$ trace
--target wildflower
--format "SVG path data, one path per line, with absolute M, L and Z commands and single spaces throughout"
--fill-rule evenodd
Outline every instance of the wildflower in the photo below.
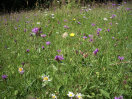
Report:
M 81 24 L 79 21 L 76 23 Z
M 122 56 L 123 57 L 119 56 L 118 55 L 118 59 L 121 61 L 124 60 L 124 57 Z
M 44 34 L 42 34 L 41 37 L 43 37 L 43 38 L 47 36 Z
M 92 53 L 95 55 L 99 52 L 98 48 Z
M 117 16 L 115 14 L 111 14 L 113 15 L 109 18 L 113 18 Z
M 52 43 L 48 41 L 47 40 L 46 45 L 50 45 Z
M 63 56 L 57 55 L 55 57 L 56 62 L 57 61 L 59 61 L 64 60 Z
M 51 94 L 52 98 L 53 99 L 57 99 L 56 95 L 55 94 Z
M 76 35 L 73 33 L 70 34 L 71 38 L 72 37 Z
M 29 52 L 29 49 L 27 49 L 26 52 Z
M 89 38 L 93 38 L 93 35 L 89 35 Z
M 42 46 L 42 50 L 43 49 L 46 47 Z
M 47 81 L 51 81 L 49 78 L 49 74 L 47 77 L 47 75 L 43 75 L 45 76 L 42 76 L 42 78 L 44 82 Z
M 106 21 L 109 19 L 105 18 L 103 19 Z
M 86 38 L 87 40 L 87 36 L 83 36 L 84 41 Z
M 40 22 L 37 22 L 37 24 L 40 24 Z
M 61 50 L 57 50 L 58 53 L 62 51 Z
M 64 38 L 66 38 L 68 35 L 68 33 L 66 32 L 61 36 Z
M 121 97 L 116 97 L 113 99 L 123 99 L 123 96 L 119 96 Z
M 25 63 L 24 62 L 21 63 L 24 67 Z
M 72 98 L 73 97 L 75 96 L 73 92 L 69 92 L 67 95 Z
M 20 74 L 23 74 L 24 72 L 24 70 L 21 66 L 18 70 Z
M 108 24 L 112 25 L 112 23 L 110 23 Z
M 66 25 L 64 25 L 64 28 L 68 29 L 70 28 Z
M 75 19 L 74 17 L 73 21 L 77 20 Z
M 93 23 L 90 25 L 94 26 L 97 25 Z
M 77 93 L 76 95 L 77 99 L 82 99 L 82 94 L 81 93 Z
M 37 28 L 33 28 L 32 31 L 34 33 L 38 33 L 39 32 L 39 28 L 35 27 Z
M 7 79 L 7 75 L 2 75 L 2 79 L 5 80 Z
M 99 32 L 103 30 L 100 28 L 97 29 L 98 33 Z
M 89 41 L 92 42 L 93 42 L 93 39 L 91 37 Z
M 110 30 L 111 29 L 107 29 L 108 33 Z

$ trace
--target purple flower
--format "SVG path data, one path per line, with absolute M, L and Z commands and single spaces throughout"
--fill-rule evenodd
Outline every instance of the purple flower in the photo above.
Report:
M 24 62 L 21 63 L 24 67 L 25 63 Z
M 28 31 L 26 30 L 28 29 L 24 29 L 24 32 Z
M 126 8 L 127 11 L 131 9 L 132 8 Z
M 121 61 L 124 60 L 124 57 L 122 56 L 123 57 L 119 56 L 118 55 L 118 59 Z
M 111 29 L 107 29 L 108 33 L 110 30 Z
M 115 13 L 114 15 L 113 13 L 111 17 L 112 18 L 116 17 Z
M 123 99 L 123 96 L 119 96 L 121 97 L 114 97 L 114 99 Z
M 95 55 L 99 52 L 98 48 L 92 53 Z
M 67 22 L 67 20 L 64 20 L 64 22 Z
M 41 37 L 43 37 L 43 38 L 47 36 L 44 34 L 42 34 Z
M 100 28 L 97 29 L 98 33 L 99 32 L 103 30 Z
M 92 42 L 93 42 L 93 39 L 91 37 L 89 41 Z
M 5 80 L 7 79 L 7 75 L 2 75 L 2 79 Z
M 64 28 L 68 29 L 69 27 L 66 25 L 64 25 Z
M 46 45 L 50 45 L 52 43 L 48 41 L 47 40 Z
M 93 35 L 89 35 L 89 38 L 93 38 Z
M 64 60 L 63 56 L 57 55 L 55 57 L 56 62 L 57 61 L 59 61 Z
M 60 51 L 62 50 L 57 50 L 58 53 L 62 52 Z
M 87 39 L 87 36 L 83 36 L 83 39 Z
M 112 25 L 112 23 L 110 23 L 108 24 Z
M 35 27 L 37 28 L 33 28 L 32 31 L 34 33 L 38 33 L 39 29 L 40 28 Z
M 79 21 L 76 23 L 81 24 Z
M 111 38 L 114 39 L 114 37 Z
M 94 26 L 97 25 L 93 23 L 90 25 Z
M 100 33 L 98 30 L 97 33 L 98 37 Z
M 29 49 L 27 49 L 26 52 L 29 52 Z
M 46 47 L 42 46 L 42 50 L 43 49 Z

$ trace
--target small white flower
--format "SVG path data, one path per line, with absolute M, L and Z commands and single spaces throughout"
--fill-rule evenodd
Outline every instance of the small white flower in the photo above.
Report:
M 66 94 L 70 97 L 74 97 L 76 95 L 72 92 L 68 92 L 70 93 Z
M 81 93 L 77 93 L 76 95 L 77 99 L 82 99 L 82 94 Z
M 51 14 L 51 16 L 54 16 L 54 14 Z
M 49 76 L 45 75 L 43 76 L 42 77 L 43 81 L 51 81 L 49 78 Z
M 56 1 L 59 3 L 61 1 Z
M 90 12 L 92 9 L 89 8 Z
M 54 19 L 54 17 L 51 18 Z
M 64 38 L 66 38 L 68 35 L 68 33 L 66 32 L 61 36 Z
M 51 94 L 52 98 L 53 99 L 57 99 L 56 95 L 55 94 Z
M 105 18 L 103 19 L 106 21 L 109 19 Z
M 118 23 L 116 23 L 114 24 L 118 25 Z
M 37 24 L 40 24 L 40 22 L 37 22 Z

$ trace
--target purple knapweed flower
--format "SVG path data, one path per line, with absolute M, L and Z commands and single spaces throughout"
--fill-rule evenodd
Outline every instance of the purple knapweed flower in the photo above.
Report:
M 5 80 L 7 79 L 7 75 L 2 75 L 2 79 Z
M 100 28 L 97 29 L 98 33 L 99 32 L 103 30 Z
M 47 36 L 44 34 L 42 34 L 41 37 L 43 37 L 43 38 Z
M 86 38 L 87 40 L 87 36 L 83 36 L 84 41 Z
M 64 20 L 64 22 L 67 22 L 67 20 Z
M 112 37 L 113 40 L 115 37 Z
M 46 45 L 50 45 L 52 43 L 48 41 L 47 40 Z
M 42 46 L 42 50 L 43 49 L 46 47 Z
M 118 59 L 121 61 L 124 60 L 124 57 L 122 56 L 123 57 L 119 56 L 118 55 Z
M 132 8 L 126 8 L 127 11 L 131 9 Z
M 89 41 L 92 42 L 93 42 L 93 39 L 91 37 Z
M 37 28 L 33 28 L 32 31 L 34 33 L 38 33 L 39 29 L 40 28 L 35 27 Z
M 98 48 L 92 53 L 95 55 L 99 52 Z
M 28 31 L 26 30 L 28 29 L 24 29 L 24 32 Z
M 89 38 L 93 38 L 93 35 L 89 35 Z
M 76 23 L 81 24 L 79 21 Z
M 64 60 L 63 56 L 57 55 L 55 57 L 56 62 L 57 61 L 59 61 Z
M 93 23 L 90 25 L 94 26 L 97 25 Z
M 68 29 L 69 27 L 66 25 L 64 25 L 64 28 Z
M 111 29 L 107 29 L 108 33 L 110 30 Z
M 29 52 L 29 49 L 27 49 L 26 52 Z
M 62 50 L 57 50 L 58 53 L 62 52 L 60 51 Z
M 118 96 L 120 97 L 114 97 L 114 99 L 123 99 L 123 96 Z
M 115 13 L 114 15 L 113 13 L 111 17 L 112 18 L 116 17 Z
M 99 36 L 100 32 L 98 30 L 97 32 L 97 36 Z
M 110 23 L 108 24 L 112 25 L 112 23 Z

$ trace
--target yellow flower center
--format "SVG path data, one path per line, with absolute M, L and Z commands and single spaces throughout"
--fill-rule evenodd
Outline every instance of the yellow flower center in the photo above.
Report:
M 19 68 L 19 71 L 22 72 L 23 68 Z
M 48 77 L 45 77 L 42 79 L 47 80 L 48 80 Z
M 79 96 L 78 94 L 78 98 L 81 98 L 80 94 Z
M 55 99 L 55 96 L 53 96 L 51 97 Z
M 72 94 L 69 94 L 69 96 L 72 96 Z

